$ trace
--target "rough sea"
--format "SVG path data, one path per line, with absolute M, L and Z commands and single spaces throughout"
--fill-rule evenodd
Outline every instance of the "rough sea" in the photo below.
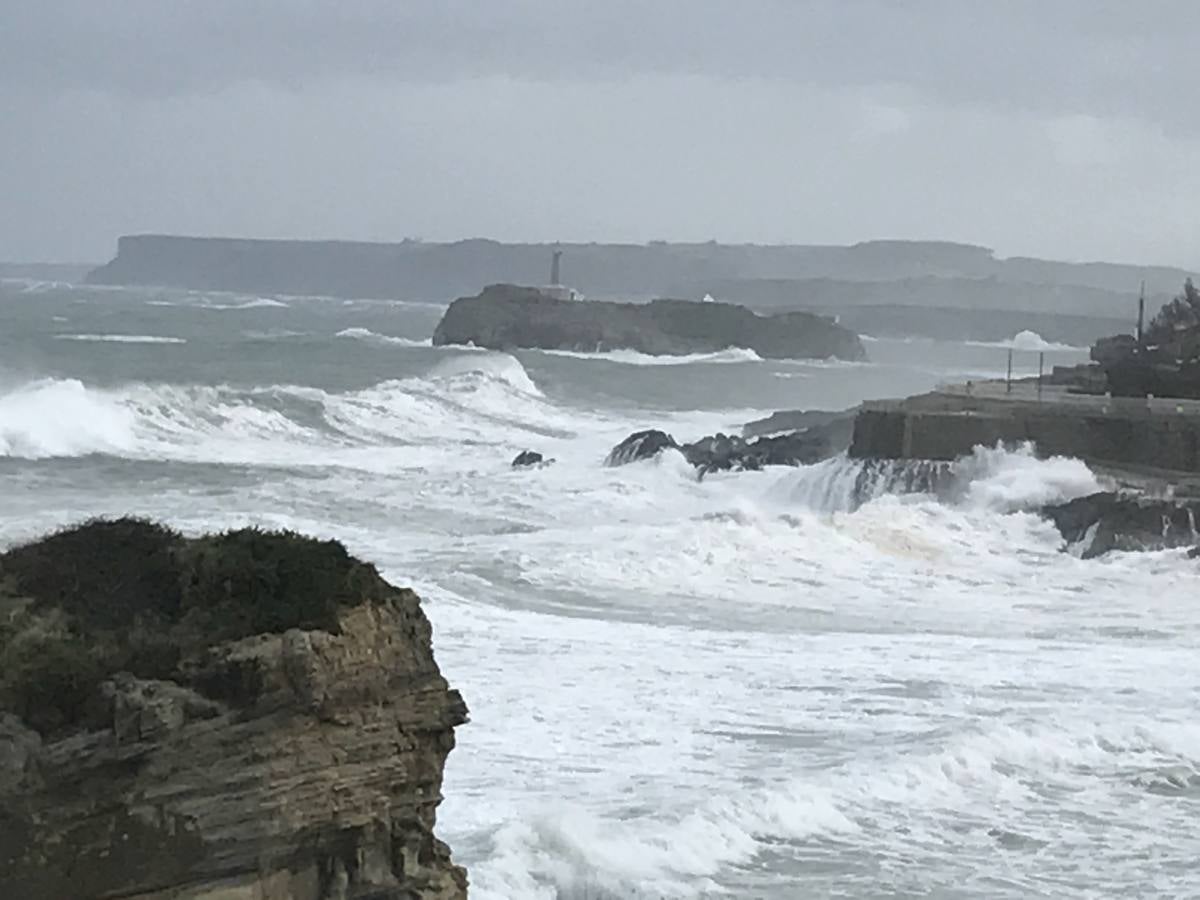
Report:
M 96 515 L 149 515 L 191 532 L 254 524 L 335 537 L 425 598 L 439 664 L 472 709 L 448 763 L 438 831 L 471 874 L 472 896 L 485 900 L 660 898 L 867 898 L 1200 897 L 1200 606 L 1196 564 L 1179 551 L 1077 559 L 1030 507 L 1095 491 L 1098 479 L 1080 462 L 983 449 L 962 464 L 956 501 L 878 493 L 856 509 L 846 498 L 859 466 L 843 458 L 804 468 L 697 477 L 677 454 L 616 469 L 602 466 L 607 450 L 635 429 L 659 427 L 686 441 L 786 408 L 844 408 L 867 398 L 907 395 L 945 382 L 1004 374 L 1001 346 L 869 339 L 870 363 L 763 361 L 744 349 L 686 357 L 431 348 L 429 339 L 443 309 L 434 305 L 6 282 L 0 285 L 0 547 Z M 544 469 L 513 471 L 508 462 L 526 448 L 557 460 Z M 1083 351 L 1051 347 L 1046 364 L 1081 361 Z M 1018 355 L 1018 375 L 1037 368 L 1035 353 Z

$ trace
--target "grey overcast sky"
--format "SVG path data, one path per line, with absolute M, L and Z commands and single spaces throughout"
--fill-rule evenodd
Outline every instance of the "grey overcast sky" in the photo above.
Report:
M 386 240 L 483 236 L 506 240 L 701 240 L 842 243 L 877 237 L 940 238 L 985 243 L 1002 254 L 1200 265 L 1200 0 L 335 0 L 0 0 L 0 260 L 90 260 L 110 257 L 120 233 L 145 232 Z

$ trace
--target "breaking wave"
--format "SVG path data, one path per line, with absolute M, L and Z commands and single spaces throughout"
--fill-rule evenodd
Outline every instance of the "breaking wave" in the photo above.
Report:
M 843 455 L 805 468 L 790 476 L 786 492 L 793 503 L 820 512 L 852 511 L 873 500 L 886 495 L 923 494 L 978 509 L 1004 513 L 1035 508 L 1092 494 L 1103 489 L 1096 475 L 1080 460 L 1066 457 L 1038 458 L 1029 444 L 1014 449 L 976 447 L 972 454 L 951 462 L 920 460 L 859 460 Z
M 221 302 L 214 302 L 209 295 L 200 295 L 186 299 L 152 299 L 145 301 L 147 305 L 163 307 L 183 307 L 214 310 L 246 310 L 260 308 L 289 308 L 289 303 L 273 298 L 259 297 L 236 302 L 227 302 L 224 298 L 230 295 L 222 295 Z
M 102 453 L 119 453 L 131 451 L 136 444 L 135 427 L 137 414 L 115 397 L 91 390 L 78 380 L 45 379 L 28 383 L 8 392 L 0 393 L 0 456 L 34 459 Z
M 186 339 L 177 337 L 148 335 L 110 334 L 61 334 L 54 337 L 59 340 L 86 342 L 101 342 L 139 344 L 183 344 L 187 343 Z
M 1020 351 L 1068 352 L 1087 353 L 1089 348 L 1047 341 L 1036 332 L 1029 330 L 1023 330 L 1007 340 L 990 342 L 980 341 L 966 341 L 969 346 L 1005 349 L 1012 349 Z
M 550 355 L 567 357 L 584 360 L 603 361 L 628 365 L 649 366 L 667 366 L 697 364 L 720 364 L 760 362 L 764 360 L 754 350 L 738 347 L 729 347 L 722 350 L 703 353 L 676 355 L 653 355 L 627 349 L 589 352 L 568 350 L 543 350 L 539 352 Z
M 852 852 L 907 855 L 944 848 L 957 828 L 987 835 L 981 847 L 963 841 L 966 856 L 955 864 L 975 875 L 976 855 L 1016 849 L 1036 850 L 1060 841 L 1063 816 L 1076 815 L 1082 841 L 1130 840 L 1139 828 L 1136 822 L 1091 822 L 1098 797 L 1114 808 L 1145 801 L 1146 794 L 1194 795 L 1200 782 L 1200 728 L 1161 722 L 1147 716 L 1134 728 L 1072 717 L 1060 724 L 981 724 L 967 727 L 937 750 L 865 753 L 866 759 L 800 774 L 740 795 L 711 797 L 685 813 L 636 816 L 613 824 L 579 812 L 552 811 L 501 826 L 492 836 L 490 856 L 472 867 L 472 891 L 485 900 L 520 897 L 550 900 L 685 898 L 744 894 L 736 872 L 773 847 L 832 841 Z M 1047 795 L 1053 795 L 1058 816 L 1032 815 L 1045 809 Z M 1161 813 L 1186 828 L 1186 811 Z
M 431 339 L 420 340 L 380 334 L 362 327 L 350 327 L 336 333 L 336 337 L 356 339 L 367 343 L 392 345 L 406 347 L 428 347 L 433 345 Z
M 450 443 L 461 448 L 505 446 L 537 436 L 552 438 L 572 436 L 589 421 L 547 401 L 518 360 L 505 354 L 471 353 L 443 360 L 424 376 L 385 381 L 360 390 L 338 393 L 294 385 L 251 387 L 135 383 L 113 388 L 91 386 L 75 379 L 42 379 L 0 390 L 0 456 L 29 459 L 109 454 L 134 458 L 300 465 L 341 464 L 371 468 L 405 461 L 378 457 L 377 450 L 408 450 L 415 456 L 444 453 Z
M 289 304 L 276 299 L 261 297 L 238 303 L 203 303 L 204 308 L 216 310 L 243 310 L 259 308 L 288 308 Z

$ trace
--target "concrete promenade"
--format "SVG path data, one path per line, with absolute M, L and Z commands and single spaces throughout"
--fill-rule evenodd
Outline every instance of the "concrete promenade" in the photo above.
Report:
M 870 401 L 864 404 L 855 420 L 850 453 L 854 457 L 950 460 L 971 452 L 976 445 L 1033 443 L 1040 454 L 1072 456 L 1097 464 L 1185 473 L 1200 473 L 1200 401 L 1165 398 L 1136 398 L 1073 394 L 1060 386 L 1044 385 L 1039 393 L 1036 381 L 1013 382 L 1010 391 L 1003 381 L 988 381 L 942 387 L 931 393 L 899 400 Z

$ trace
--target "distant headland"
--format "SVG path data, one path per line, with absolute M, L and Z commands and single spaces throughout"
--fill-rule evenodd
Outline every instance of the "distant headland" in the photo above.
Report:
M 1091 338 L 1111 332 L 1111 324 L 1095 327 L 1064 321 L 1063 316 L 1127 318 L 1132 314 L 1132 298 L 1144 281 L 1148 299 L 1162 301 L 1191 273 L 1175 268 L 1104 263 L 1075 263 L 1017 257 L 1001 258 L 984 246 L 942 241 L 875 240 L 849 245 L 762 245 L 709 243 L 503 243 L 483 238 L 441 244 L 411 240 L 395 243 L 242 239 L 145 234 L 120 237 L 116 257 L 86 275 L 93 284 L 158 285 L 192 289 L 366 298 L 394 298 L 443 302 L 476 293 L 487 283 L 542 284 L 554 251 L 560 251 L 567 281 L 590 299 L 644 300 L 664 296 L 701 300 L 705 295 L 757 309 L 847 313 L 858 309 L 892 329 L 907 327 L 907 317 L 894 311 L 936 307 L 948 310 L 1020 312 L 1026 317 L 1022 325 L 1052 340 Z M 1002 319 L 989 326 L 1009 330 L 1016 320 Z M 1038 320 L 1052 313 L 1060 319 Z

